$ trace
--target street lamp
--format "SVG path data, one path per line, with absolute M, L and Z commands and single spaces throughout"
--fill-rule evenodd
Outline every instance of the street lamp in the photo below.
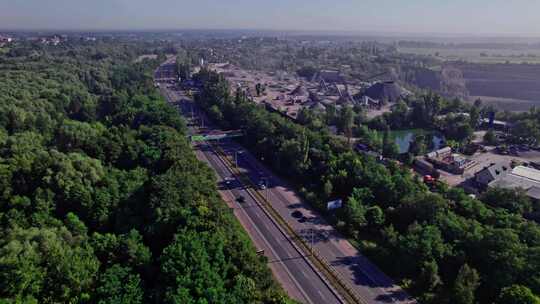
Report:
M 269 182 L 269 178 L 265 177 L 263 177 L 262 180 L 263 184 L 265 188 L 264 187 L 265 193 L 265 198 L 267 202 L 269 199 L 269 185 L 270 187 Z
M 243 151 L 239 151 L 235 150 L 235 167 L 238 168 L 238 155 L 243 153 Z
M 311 255 L 313 255 L 314 249 L 314 230 L 315 229 L 311 228 Z

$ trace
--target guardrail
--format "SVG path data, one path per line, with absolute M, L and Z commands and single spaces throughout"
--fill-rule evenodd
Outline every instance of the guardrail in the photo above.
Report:
M 296 233 L 296 232 L 263 195 L 258 191 L 251 190 L 257 188 L 247 175 L 239 170 L 220 147 L 212 144 L 215 150 L 226 165 L 245 185 L 250 185 L 253 189 L 246 189 L 249 193 L 257 197 L 264 204 L 260 204 L 267 213 L 290 235 L 293 242 L 302 252 L 307 253 L 303 256 L 311 262 L 313 266 L 320 272 L 331 286 L 343 297 L 346 302 L 360 304 L 368 304 L 365 300 L 360 297 L 355 290 L 341 280 L 337 271 L 330 265 L 326 259 L 318 254 L 307 244 L 305 239 Z

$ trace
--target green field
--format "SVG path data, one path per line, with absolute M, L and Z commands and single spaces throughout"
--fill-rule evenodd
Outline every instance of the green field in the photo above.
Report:
M 477 63 L 525 63 L 540 64 L 540 49 L 495 49 L 473 48 L 415 48 L 399 47 L 398 52 L 406 54 L 411 54 L 431 56 L 447 61 L 454 61 L 459 60 Z

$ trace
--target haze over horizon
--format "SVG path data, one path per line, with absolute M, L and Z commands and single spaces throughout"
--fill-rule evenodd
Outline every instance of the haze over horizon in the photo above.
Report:
M 9 30 L 147 30 L 170 29 L 244 29 L 330 31 L 346 31 L 404 33 L 444 33 L 448 34 L 540 36 L 540 22 L 536 15 L 540 10 L 540 1 L 528 0 L 478 0 L 473 3 L 464 0 L 444 1 L 414 0 L 400 2 L 389 0 L 296 0 L 292 1 L 280 0 L 269 1 L 253 0 L 234 0 L 224 1 L 202 0 L 195 2 L 167 0 L 144 1 L 140 0 L 100 0 L 88 1 L 50 0 L 46 1 L 30 0 L 15 2 L 8 0 L 0 0 L 0 29 Z

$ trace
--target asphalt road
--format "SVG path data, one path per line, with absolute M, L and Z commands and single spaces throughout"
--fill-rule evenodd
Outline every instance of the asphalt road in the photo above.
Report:
M 270 202 L 272 206 L 291 227 L 309 243 L 313 243 L 314 250 L 329 263 L 343 282 L 348 285 L 362 301 L 369 304 L 382 303 L 390 303 L 403 304 L 416 302 L 409 295 L 358 251 L 342 236 L 318 214 L 299 198 L 289 185 L 271 172 L 261 162 L 237 143 L 230 141 L 224 141 L 217 143 L 233 160 L 236 153 L 240 169 L 257 185 L 261 180 L 266 181 L 269 187 L 259 192 Z M 258 248 L 264 248 L 269 261 L 278 261 L 273 265 L 269 264 L 278 280 L 293 297 L 305 303 L 339 303 L 339 299 L 335 297 L 330 289 L 295 248 L 288 239 L 265 213 L 254 198 L 250 196 L 244 187 L 236 180 L 232 189 L 225 189 L 232 198 L 235 214 L 243 224 Z M 204 158 L 217 173 L 220 181 L 233 175 L 220 159 L 208 145 L 202 145 L 198 153 L 202 153 Z M 163 93 L 169 101 L 180 106 L 187 117 L 191 116 L 194 107 L 188 103 L 178 101 L 187 98 L 174 89 L 162 88 Z M 303 215 L 302 220 L 292 215 L 293 211 L 300 211 Z M 235 199 L 242 195 L 247 201 L 240 205 Z M 200 118 L 192 122 L 196 125 L 201 125 Z M 195 127 L 190 130 L 195 133 L 201 131 Z M 206 121 L 205 130 L 211 129 Z
M 414 303 L 413 299 L 402 289 L 365 257 L 358 252 L 352 245 L 307 204 L 303 202 L 285 182 L 275 175 L 250 153 L 238 144 L 229 140 L 218 145 L 233 159 L 237 159 L 238 165 L 256 186 L 261 181 L 267 182 L 268 188 L 259 191 L 272 205 L 296 232 L 305 239 L 307 243 L 313 243 L 314 250 L 330 264 L 344 282 L 355 291 L 356 295 L 366 303 L 394 303 L 399 304 Z M 304 217 L 298 218 L 292 214 L 296 211 L 300 211 Z
M 275 276 L 290 296 L 303 303 L 342 303 L 342 301 L 311 266 L 308 262 L 289 240 L 290 236 L 284 233 L 272 220 L 261 207 L 259 202 L 253 197 L 234 175 L 208 143 L 201 143 L 195 146 L 196 152 L 201 160 L 205 161 L 215 170 L 222 191 L 234 213 L 239 219 L 254 242 L 258 249 L 263 249 Z M 162 92 L 169 102 L 178 105 L 187 117 L 191 116 L 191 107 L 188 103 L 179 101 L 188 99 L 178 92 L 167 88 L 162 88 Z M 230 184 L 226 185 L 224 180 L 234 178 Z M 239 202 L 238 197 L 244 197 L 244 202 Z M 196 132 L 195 128 L 191 128 L 191 132 Z
M 310 267 L 302 256 L 293 246 L 289 240 L 289 236 L 282 233 L 261 208 L 256 200 L 249 194 L 244 186 L 236 179 L 231 184 L 228 189 L 235 199 L 235 209 L 239 209 L 247 215 L 262 238 L 267 245 L 265 251 L 269 251 L 268 257 L 272 262 L 282 264 L 286 273 L 292 280 L 303 296 L 303 300 L 308 303 L 341 303 L 340 301 L 322 280 L 316 272 Z M 208 162 L 218 175 L 220 182 L 227 178 L 232 177 L 232 173 L 219 158 L 209 145 L 202 145 L 201 149 Z M 244 202 L 239 202 L 238 197 L 244 197 Z

